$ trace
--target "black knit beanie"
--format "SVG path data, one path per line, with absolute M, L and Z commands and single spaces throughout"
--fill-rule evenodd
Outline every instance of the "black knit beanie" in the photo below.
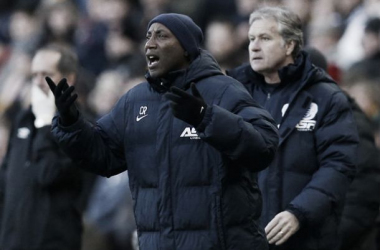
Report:
M 189 55 L 191 60 L 192 60 L 198 56 L 200 52 L 200 46 L 203 40 L 203 34 L 201 28 L 195 24 L 193 20 L 189 17 L 185 15 L 173 13 L 164 13 L 166 14 L 161 14 L 157 16 L 150 21 L 148 25 L 148 30 L 153 23 L 160 23 L 169 29 L 178 40 L 185 51 L 187 51 Z

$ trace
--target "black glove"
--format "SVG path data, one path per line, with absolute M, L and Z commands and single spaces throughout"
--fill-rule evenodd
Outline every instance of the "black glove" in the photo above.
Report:
M 203 119 L 207 106 L 207 105 L 197 89 L 194 83 L 191 84 L 192 95 L 184 91 L 179 88 L 174 86 L 170 88 L 171 92 L 167 93 L 166 96 L 171 102 L 170 106 L 171 106 L 173 114 L 177 118 L 182 120 L 195 127 L 199 125 Z
M 54 95 L 55 99 L 55 104 L 59 113 L 60 118 L 63 126 L 68 126 L 73 124 L 77 121 L 78 117 L 78 110 L 74 103 L 78 96 L 77 94 L 72 94 L 74 90 L 74 86 L 69 86 L 66 79 L 64 78 L 56 85 L 51 78 L 47 77 L 45 79 Z

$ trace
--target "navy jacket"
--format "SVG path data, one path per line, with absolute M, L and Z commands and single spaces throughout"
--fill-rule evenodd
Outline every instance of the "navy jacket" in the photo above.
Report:
M 266 238 L 256 221 L 261 213 L 261 197 L 256 180 L 256 172 L 265 168 L 273 158 L 278 144 L 278 134 L 273 120 L 267 111 L 257 105 L 241 83 L 222 74 L 214 59 L 204 50 L 186 70 L 171 73 L 163 82 L 150 80 L 138 85 L 123 96 L 110 113 L 99 120 L 96 126 L 92 127 L 81 119 L 70 127 L 64 128 L 59 125 L 58 118 L 55 118 L 52 132 L 62 146 L 70 156 L 81 162 L 82 167 L 105 176 L 115 175 L 128 169 L 130 183 L 141 250 L 205 250 L 210 249 L 221 250 L 232 249 L 247 250 L 267 248 Z M 190 92 L 190 82 L 195 82 L 198 89 L 208 105 L 203 121 L 196 129 L 173 116 L 169 102 L 164 95 L 168 86 L 176 86 Z
M 81 246 L 82 222 L 81 214 L 84 197 L 85 178 L 88 174 L 74 165 L 72 161 L 59 147 L 52 136 L 50 130 L 50 125 L 37 129 L 34 126 L 35 117 L 29 108 L 20 113 L 14 123 L 6 156 L 1 168 L 1 179 L 4 196 L 4 205 L 2 213 L 2 221 L 0 229 L 0 250 L 17 250 L 21 249 L 40 250 L 80 250 Z
M 259 186 L 263 195 L 263 213 L 260 221 L 264 227 L 280 212 L 287 210 L 295 214 L 301 224 L 300 230 L 281 246 L 273 249 L 305 250 L 309 249 L 332 250 L 336 248 L 338 242 L 337 229 L 346 191 L 355 173 L 355 160 L 358 137 L 349 102 L 344 94 L 334 82 L 321 70 L 313 66 L 309 60 L 306 53 L 302 53 L 297 59 L 295 63 L 283 68 L 279 71 L 281 82 L 277 87 L 272 88 L 265 83 L 263 76 L 253 71 L 250 65 L 243 65 L 229 72 L 229 74 L 243 83 L 256 101 L 267 109 L 275 119 L 279 128 L 280 138 L 279 147 L 275 159 L 270 166 L 259 174 Z

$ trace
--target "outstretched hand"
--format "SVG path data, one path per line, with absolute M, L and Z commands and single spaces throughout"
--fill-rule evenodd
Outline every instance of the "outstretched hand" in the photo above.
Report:
M 177 118 L 182 120 L 195 127 L 199 125 L 203 119 L 207 106 L 207 105 L 197 89 L 193 82 L 191 85 L 192 94 L 188 93 L 180 88 L 174 86 L 170 88 L 171 92 L 167 93 L 166 96 L 171 102 L 170 106 L 171 106 L 173 114 Z
M 60 118 L 63 126 L 67 126 L 71 125 L 77 121 L 78 117 L 78 110 L 75 105 L 75 101 L 78 96 L 76 93 L 72 94 L 74 90 L 74 86 L 69 86 L 65 78 L 61 79 L 57 86 L 50 77 L 46 77 L 45 79 L 50 88 L 50 89 L 54 96 L 55 100 L 55 104 L 59 113 Z

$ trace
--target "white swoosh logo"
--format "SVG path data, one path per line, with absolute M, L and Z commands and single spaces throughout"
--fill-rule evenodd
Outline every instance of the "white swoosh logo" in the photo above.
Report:
M 136 120 L 137 122 L 146 117 L 147 116 L 148 116 L 148 114 L 140 117 L 138 116 L 137 115 Z

